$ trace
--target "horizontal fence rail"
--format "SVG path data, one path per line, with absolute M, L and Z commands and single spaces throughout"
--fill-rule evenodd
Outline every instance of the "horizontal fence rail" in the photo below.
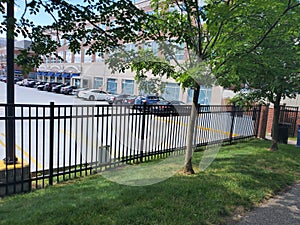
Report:
M 5 159 L 7 151 L 5 138 L 7 134 L 5 128 L 8 120 L 13 120 L 15 125 L 15 147 L 12 151 L 18 159 L 18 163 L 13 165 L 1 165 L 0 196 L 43 187 L 72 178 L 86 175 L 125 164 L 149 161 L 158 158 L 164 158 L 174 154 L 184 154 L 190 121 L 191 105 L 167 106 L 141 105 L 134 107 L 126 105 L 100 105 L 96 104 L 82 105 L 56 105 L 52 103 L 48 105 L 35 105 L 17 104 L 13 105 L 14 111 L 14 117 L 8 117 L 6 112 L 11 105 L 0 104 L 0 158 Z M 246 109 L 230 106 L 198 106 L 197 108 L 198 115 L 194 125 L 194 146 L 204 146 L 215 143 L 230 142 L 241 139 L 257 136 L 261 109 L 260 105 Z

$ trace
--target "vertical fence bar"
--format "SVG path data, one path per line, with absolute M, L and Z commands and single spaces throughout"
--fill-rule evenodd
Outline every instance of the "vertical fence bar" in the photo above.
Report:
M 58 118 L 57 123 L 57 157 L 56 164 L 57 162 L 56 171 L 56 182 L 59 182 L 59 177 L 58 173 L 59 175 L 60 161 L 60 149 L 61 151 L 60 144 L 60 140 L 61 136 L 60 131 L 60 124 L 61 120 L 62 119 Z M 61 112 L 61 107 L 58 107 L 57 110 L 57 114 L 60 118 Z
M 49 142 L 50 140 L 49 147 L 49 185 L 53 185 L 53 162 L 54 144 L 54 102 L 50 102 L 50 114 L 49 129 Z
M 21 192 L 25 191 L 24 190 L 24 178 L 25 180 L 24 173 L 24 150 L 23 152 L 24 146 L 24 135 L 23 137 L 24 133 L 24 108 L 22 105 L 20 108 L 21 117 L 20 122 L 21 132 L 20 136 L 21 146 L 22 151 L 21 152 L 21 175 L 22 173 L 21 178 Z
M 69 178 L 71 177 L 72 173 L 72 151 L 73 153 L 72 148 L 72 106 L 66 106 L 65 109 L 65 119 L 66 121 L 68 117 L 69 117 L 69 138 L 68 136 L 69 140 Z M 76 169 L 75 170 L 74 172 L 73 170 L 74 176 L 75 178 L 76 176 Z M 69 116 L 68 116 L 67 111 L 68 113 L 68 108 L 69 110 Z M 75 165 L 75 169 L 76 167 Z
M 89 168 L 89 172 L 91 175 L 94 165 L 93 157 L 94 155 L 94 150 L 95 152 L 97 151 L 97 147 L 96 147 L 97 145 L 95 143 L 95 117 L 96 113 L 95 112 L 97 109 L 97 104 L 94 108 L 93 106 L 92 113 L 92 117 L 91 121 L 92 119 L 92 127 L 91 138 L 92 136 L 91 148 L 90 159 L 89 164 L 90 164 Z
M 67 139 L 66 134 L 67 136 L 66 127 L 66 119 L 63 120 L 63 141 L 62 139 L 63 145 L 62 144 L 63 148 L 63 172 L 64 170 L 63 176 L 63 180 L 67 179 L 66 178 L 66 148 L 67 144 L 66 139 Z M 61 116 L 62 114 L 64 119 L 65 117 L 66 115 L 65 114 L 66 108 L 64 107 L 59 107 L 63 109 L 63 112 L 59 114 Z
M 235 121 L 236 107 L 234 104 L 232 107 L 231 115 L 232 115 L 231 125 L 230 132 L 229 140 L 230 144 L 232 144 L 233 136 L 234 125 Z
M 30 106 L 28 106 L 28 141 L 29 157 L 29 167 L 31 171 L 32 159 L 32 152 L 33 154 L 32 145 L 31 137 L 32 135 L 32 126 L 33 128 L 32 121 L 33 123 L 32 114 L 32 107 Z M 38 184 L 37 186 L 37 180 L 35 179 L 35 188 L 37 188 Z M 36 179 L 37 175 L 36 170 L 35 172 L 35 177 Z M 34 178 L 32 179 L 30 180 L 33 180 Z
M 142 117 L 141 132 L 140 136 L 141 140 L 140 151 L 140 162 L 143 162 L 143 152 L 144 144 L 145 134 L 145 130 L 146 114 L 146 110 L 148 110 L 146 103 L 143 103 L 143 107 L 141 108 L 143 108 Z
M 45 154 L 46 156 L 45 151 L 45 140 L 43 140 L 42 158 L 42 170 L 43 168 L 42 177 L 42 185 L 44 188 L 45 184 Z M 40 109 L 42 109 L 42 119 L 41 123 L 43 124 L 42 127 L 42 137 L 45 137 L 46 129 L 46 107 L 44 106 Z M 37 139 L 37 142 L 39 139 L 39 130 L 36 135 Z M 39 150 L 38 143 L 37 145 L 37 150 Z M 38 118 L 39 117 L 39 113 L 37 113 Z M 39 124 L 39 121 L 38 122 Z
M 39 149 L 38 145 L 39 142 L 38 135 L 37 135 L 39 131 L 38 126 L 39 118 L 38 114 L 39 108 L 40 107 L 36 106 L 34 107 L 33 108 L 33 112 L 35 127 L 34 126 L 35 131 L 33 138 L 35 138 L 35 143 L 33 141 L 33 145 L 35 144 L 35 155 L 36 161 L 35 165 L 36 177 L 36 188 L 38 188 L 39 178 L 39 166 L 38 168 L 39 162 L 39 153 L 38 149 Z M 45 142 L 45 139 L 42 139 L 43 143 Z M 44 172 L 43 170 L 42 172 Z
M 77 142 L 78 136 L 77 137 L 78 131 L 78 108 L 77 106 L 73 106 L 75 107 L 75 116 L 74 118 L 70 118 L 70 120 L 75 119 L 75 126 L 74 124 L 75 128 L 75 132 L 74 136 L 75 140 L 74 147 L 74 153 L 75 153 L 74 155 L 75 159 L 74 159 L 76 167 L 77 169 L 77 149 L 78 151 L 77 147 L 78 148 Z

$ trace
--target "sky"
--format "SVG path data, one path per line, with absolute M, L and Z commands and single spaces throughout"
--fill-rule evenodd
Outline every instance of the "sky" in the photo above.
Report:
M 31 20 L 37 25 L 48 25 L 53 23 L 51 22 L 54 22 L 50 15 L 41 10 L 41 11 L 39 14 L 35 15 L 30 15 L 29 11 L 26 12 L 26 16 L 25 17 Z M 24 12 L 25 8 L 25 0 L 15 0 L 15 11 L 14 9 L 15 18 L 20 18 Z M 83 3 L 83 0 L 69 0 L 72 4 Z M 0 34 L 0 37 L 4 37 L 6 36 L 5 32 L 4 34 Z M 3 18 L 3 15 L 0 14 L 0 19 L 2 22 Z M 2 2 L 1 4 L 3 4 Z M 18 39 L 20 39 L 19 37 Z
M 50 15 L 46 13 L 41 10 L 41 12 L 37 15 L 30 15 L 28 10 L 26 16 L 26 17 L 31 19 L 38 25 L 48 25 L 52 23 L 53 21 L 53 20 Z M 25 0 L 15 0 L 15 6 L 16 4 L 15 11 L 15 16 L 16 18 L 20 18 L 23 13 L 25 9 Z M 68 2 L 72 3 L 73 4 L 82 3 L 83 5 L 83 0 L 69 0 Z

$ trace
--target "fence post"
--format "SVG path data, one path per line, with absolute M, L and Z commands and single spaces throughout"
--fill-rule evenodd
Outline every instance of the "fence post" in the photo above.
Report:
M 54 102 L 50 102 L 50 119 L 49 124 L 50 128 L 49 133 L 49 167 L 49 185 L 53 185 L 53 162 L 54 144 Z
M 229 140 L 230 144 L 232 144 L 233 136 L 233 132 L 235 119 L 236 111 L 236 107 L 234 103 L 232 107 L 232 113 L 231 111 L 232 118 L 230 131 L 230 135 Z
M 258 109 L 257 111 L 256 106 L 253 108 L 256 109 L 252 112 L 254 113 L 255 111 L 256 116 L 255 124 L 256 128 L 255 133 L 255 137 L 258 138 L 259 129 L 260 123 L 260 116 L 261 118 L 260 114 L 261 116 L 262 105 L 260 105 L 259 104 Z

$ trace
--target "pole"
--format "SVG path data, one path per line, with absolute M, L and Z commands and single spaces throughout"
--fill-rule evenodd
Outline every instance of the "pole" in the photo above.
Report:
M 6 113 L 7 111 L 6 118 L 7 116 L 6 123 L 6 157 L 3 161 L 7 164 L 12 164 L 16 163 L 18 159 L 16 158 L 15 153 L 15 120 L 14 115 L 15 117 L 14 102 L 14 29 L 15 25 L 14 16 L 14 0 L 9 0 L 7 3 L 7 32 L 6 36 L 7 40 L 7 93 L 7 107 Z

